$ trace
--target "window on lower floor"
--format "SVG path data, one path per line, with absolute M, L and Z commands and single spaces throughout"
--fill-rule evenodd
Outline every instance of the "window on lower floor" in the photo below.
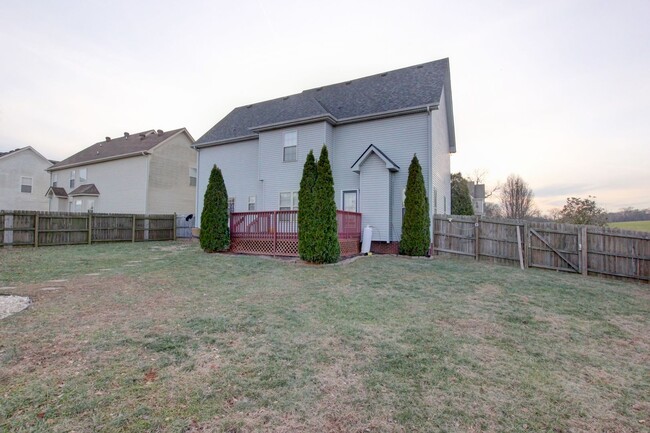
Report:
M 234 212 L 235 210 L 235 197 L 229 197 L 228 200 L 228 210 L 229 214 Z
M 351 190 L 349 191 L 343 191 L 343 210 L 351 212 L 358 212 L 357 199 L 357 190 Z
M 249 196 L 248 201 L 248 211 L 255 211 L 256 209 L 256 196 Z
M 32 193 L 32 185 L 33 181 L 32 177 L 21 177 L 21 185 L 20 189 L 22 193 Z
M 279 210 L 298 210 L 298 192 L 281 192 L 280 195 Z

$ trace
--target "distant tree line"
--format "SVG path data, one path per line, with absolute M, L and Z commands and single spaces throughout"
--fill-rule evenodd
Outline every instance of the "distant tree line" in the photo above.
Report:
M 617 222 L 640 221 L 645 221 L 650 220 L 650 209 L 638 209 L 631 207 L 626 207 L 617 212 L 611 212 L 607 213 L 607 220 L 610 222 Z

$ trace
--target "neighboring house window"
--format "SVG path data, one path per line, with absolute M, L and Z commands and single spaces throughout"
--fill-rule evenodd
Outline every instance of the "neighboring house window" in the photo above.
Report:
M 357 199 L 357 190 L 352 190 L 350 191 L 343 191 L 343 210 L 351 212 L 358 212 Z
M 81 212 L 82 208 L 82 200 L 75 200 L 75 204 L 74 209 L 75 212 Z
M 33 180 L 32 177 L 21 177 L 21 192 L 24 193 L 32 193 L 32 184 Z
M 235 197 L 231 197 L 229 198 L 228 199 L 228 211 L 229 213 L 233 213 L 235 210 Z
M 89 200 L 88 203 L 88 210 L 92 212 L 93 210 L 94 212 L 94 200 Z
M 53 173 L 52 176 L 52 187 L 57 187 L 58 185 L 58 173 Z
M 81 170 L 80 168 L 79 178 L 80 184 L 83 183 L 85 183 L 87 180 L 87 170 L 86 168 L 82 168 Z
M 75 186 L 75 179 L 76 175 L 75 170 L 73 170 L 70 172 L 70 176 L 69 185 L 70 189 L 73 189 Z
M 190 168 L 189 171 L 189 185 L 192 186 L 196 186 L 197 182 L 197 168 Z
M 443 199 L 443 214 L 447 215 L 447 203 L 446 196 L 444 196 Z
M 280 199 L 279 210 L 298 210 L 298 192 L 280 192 Z
M 437 201 L 438 199 L 437 194 L 437 190 L 435 187 L 433 190 L 433 200 L 434 214 L 438 214 L 437 209 L 438 202 Z
M 284 133 L 283 158 L 283 162 L 293 162 L 297 160 L 297 131 L 292 131 Z
M 256 196 L 249 196 L 248 201 L 248 211 L 255 211 L 256 205 Z

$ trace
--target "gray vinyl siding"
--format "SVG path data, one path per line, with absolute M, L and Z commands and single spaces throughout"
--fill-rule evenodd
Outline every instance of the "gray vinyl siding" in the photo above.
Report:
M 49 174 L 45 171 L 51 164 L 29 148 L 26 148 L 6 155 L 0 159 L 0 210 L 33 210 L 44 211 L 48 210 L 48 199 L 45 195 L 49 187 Z M 21 192 L 22 177 L 31 178 L 32 186 L 31 193 Z
M 257 197 L 257 210 L 263 210 L 261 203 L 261 188 L 258 179 L 258 140 L 249 140 L 249 141 L 227 144 L 199 149 L 199 160 L 197 186 L 197 214 L 196 225 L 200 228 L 200 214 L 203 208 L 203 200 L 212 168 L 215 163 L 221 170 L 229 197 L 235 197 L 235 212 L 248 211 L 248 197 L 253 195 Z
M 400 167 L 400 171 L 392 174 L 392 179 L 390 187 L 391 195 L 385 203 L 390 203 L 390 224 L 391 241 L 398 241 L 401 236 L 402 212 L 402 192 L 406 185 L 408 174 L 408 168 L 414 153 L 418 155 L 427 188 L 430 184 L 428 157 L 428 129 L 429 115 L 424 113 L 402 116 L 338 126 L 333 129 L 334 137 L 334 158 L 332 163 L 335 185 L 337 208 L 342 210 L 341 191 L 346 190 L 360 189 L 360 202 L 364 201 L 364 191 L 360 186 L 360 175 L 352 171 L 351 167 L 369 145 L 373 144 L 383 152 L 396 164 Z M 384 209 L 387 214 L 389 209 Z
M 431 111 L 432 149 L 432 161 L 433 173 L 432 182 L 433 186 L 437 192 L 437 203 L 433 204 L 433 209 L 436 213 L 441 214 L 445 212 L 450 213 L 451 200 L 450 181 L 450 168 L 449 135 L 445 97 L 443 92 L 438 110 Z
M 298 191 L 305 160 L 309 151 L 313 150 L 315 158 L 318 160 L 322 146 L 326 143 L 326 121 L 311 124 L 288 128 L 279 129 L 260 133 L 259 140 L 259 154 L 260 168 L 259 172 L 261 183 L 263 201 L 261 210 L 279 210 L 279 197 L 281 192 L 287 192 Z M 297 131 L 297 157 L 295 162 L 283 162 L 284 132 Z M 331 155 L 331 146 L 328 146 L 328 151 Z
M 390 240 L 390 214 L 388 211 L 390 208 L 390 189 L 391 185 L 390 178 L 391 173 L 387 170 L 384 161 L 374 154 L 371 154 L 361 166 L 361 170 L 359 177 L 361 194 L 360 201 L 360 210 L 362 214 L 362 226 L 365 227 L 369 225 L 373 228 L 373 234 L 372 239 L 376 241 L 386 241 Z

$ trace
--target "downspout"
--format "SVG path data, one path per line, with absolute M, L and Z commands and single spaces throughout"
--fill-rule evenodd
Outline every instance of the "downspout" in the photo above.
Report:
M 148 198 L 149 198 L 150 177 L 150 155 L 148 152 L 144 151 L 140 153 L 142 154 L 141 155 L 146 157 L 146 166 L 145 199 L 145 203 L 144 214 L 148 214 L 149 206 Z
M 436 208 L 436 204 L 432 202 L 433 194 L 433 179 L 434 175 L 433 172 L 432 149 L 433 145 L 432 132 L 432 120 L 431 111 L 438 108 L 435 106 L 428 105 L 427 108 L 427 148 L 428 180 L 428 198 L 429 206 L 430 226 L 429 230 L 430 234 L 430 245 L 433 241 L 434 218 L 432 210 Z
M 200 149 L 194 147 L 196 151 L 196 166 L 197 174 L 196 172 L 197 179 L 195 191 L 195 209 L 194 216 L 195 214 L 194 223 L 195 227 L 196 227 L 200 227 L 199 203 L 200 179 L 201 179 L 200 174 Z M 199 225 L 197 226 L 197 222 Z

